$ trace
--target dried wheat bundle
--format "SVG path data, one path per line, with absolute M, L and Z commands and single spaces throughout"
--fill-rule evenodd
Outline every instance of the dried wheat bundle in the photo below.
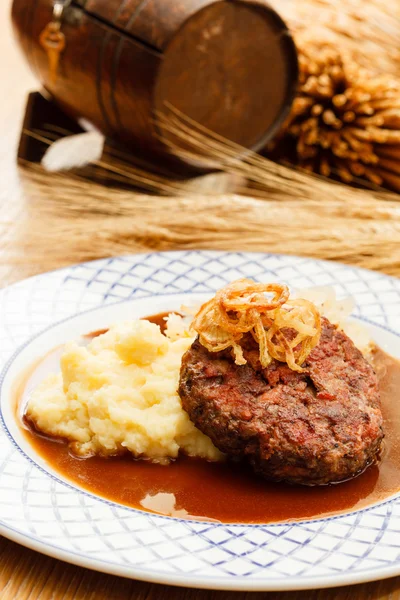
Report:
M 340 261 L 393 274 L 400 274 L 400 206 L 389 193 L 385 202 L 370 193 L 324 182 L 325 188 L 311 185 L 309 196 L 306 187 L 299 189 L 295 180 L 283 190 L 271 183 L 269 194 L 262 199 L 233 195 L 188 195 L 179 197 L 151 196 L 121 189 L 111 189 L 70 174 L 49 174 L 34 165 L 21 170 L 23 190 L 29 200 L 22 205 L 23 209 L 17 216 L 10 210 L 0 224 L 3 258 L 0 273 L 4 284 L 19 278 L 65 265 L 103 257 L 153 250 L 190 249 L 241 250 L 286 253 Z M 291 203 L 281 202 L 283 198 L 289 199 Z M 327 192 L 329 188 L 335 192 L 331 195 Z M 314 178 L 303 176 L 308 181 Z
M 324 40 L 315 40 L 313 33 L 298 36 L 300 76 L 298 93 L 293 105 L 290 116 L 277 140 L 272 145 L 272 157 L 287 160 L 308 171 L 319 173 L 326 177 L 335 176 L 347 183 L 353 183 L 362 178 L 376 185 L 400 191 L 400 80 L 388 75 L 376 75 L 358 66 L 355 56 L 328 43 Z

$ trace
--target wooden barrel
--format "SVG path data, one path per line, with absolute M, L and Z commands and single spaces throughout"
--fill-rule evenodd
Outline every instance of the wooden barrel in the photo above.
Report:
M 67 42 L 60 58 L 57 79 L 52 81 L 48 57 L 40 42 L 41 33 L 53 17 L 53 0 L 14 0 L 12 14 L 14 26 L 22 49 L 38 78 L 61 108 L 73 118 L 86 118 L 107 135 L 123 142 L 135 153 L 151 160 L 167 160 L 169 150 L 161 140 L 157 114 L 169 103 L 202 125 L 235 142 L 254 150 L 264 147 L 287 114 L 295 91 L 297 76 L 297 59 L 294 44 L 282 20 L 270 7 L 260 2 L 243 0 L 71 0 L 63 12 L 61 29 Z

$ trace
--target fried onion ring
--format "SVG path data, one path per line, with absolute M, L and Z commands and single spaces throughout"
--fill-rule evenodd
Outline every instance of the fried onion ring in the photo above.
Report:
M 266 284 L 259 284 L 247 279 L 238 279 L 218 291 L 214 298 L 203 304 L 192 322 L 191 329 L 198 333 L 201 344 L 211 352 L 217 352 L 231 348 L 236 365 L 246 364 L 240 342 L 244 334 L 250 333 L 258 344 L 261 365 L 265 368 L 275 359 L 281 362 L 286 362 L 290 369 L 300 372 L 304 371 L 302 365 L 314 347 L 318 344 L 321 332 L 321 317 L 315 305 L 304 299 L 290 300 L 287 286 L 274 283 Z

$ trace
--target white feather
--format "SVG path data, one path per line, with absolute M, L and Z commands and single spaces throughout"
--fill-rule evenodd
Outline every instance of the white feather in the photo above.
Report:
M 47 150 L 42 159 L 42 165 L 48 171 L 53 172 L 83 167 L 100 159 L 102 155 L 105 141 L 104 136 L 97 131 L 86 132 L 61 138 L 53 143 Z

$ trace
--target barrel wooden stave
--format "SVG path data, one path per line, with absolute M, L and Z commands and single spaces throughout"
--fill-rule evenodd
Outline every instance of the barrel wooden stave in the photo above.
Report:
M 149 45 L 160 50 L 164 49 L 174 34 L 189 17 L 206 6 L 215 3 L 215 0 L 128 0 L 124 2 L 117 0 L 77 0 L 78 4 L 88 12 L 101 18 L 111 23 L 122 30 Z

